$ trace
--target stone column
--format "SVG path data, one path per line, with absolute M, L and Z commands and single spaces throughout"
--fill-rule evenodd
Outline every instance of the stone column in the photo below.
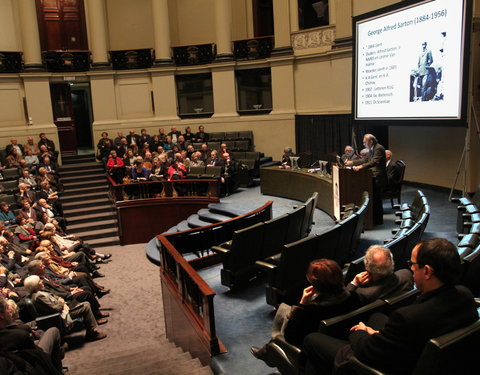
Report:
M 18 3 L 20 18 L 21 35 L 24 58 L 24 65 L 25 71 L 35 71 L 44 70 L 41 57 L 41 51 L 39 33 L 36 10 L 35 0 L 19 0 Z
M 156 66 L 160 65 L 171 64 L 172 63 L 171 54 L 171 50 L 170 27 L 169 23 L 168 0 L 152 0 L 153 23 L 154 29 L 154 33 L 155 63 Z
M 106 16 L 104 0 L 88 0 L 87 6 L 88 10 L 87 14 L 90 31 L 89 35 L 90 35 L 89 42 L 92 55 L 92 68 L 97 69 L 106 69 L 110 68 L 107 46 Z
M 274 25 L 274 33 L 275 41 L 274 48 L 271 55 L 277 55 L 292 54 L 293 50 L 291 46 L 290 37 L 290 5 L 289 1 L 273 1 Z
M 231 34 L 232 36 L 231 27 L 232 19 L 231 0 L 215 0 L 215 18 L 216 38 L 217 56 L 217 60 L 231 60 L 233 57 L 231 45 Z

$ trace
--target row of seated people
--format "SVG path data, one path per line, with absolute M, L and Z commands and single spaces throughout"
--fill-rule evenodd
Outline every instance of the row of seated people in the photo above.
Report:
M 225 149 L 220 150 L 221 154 L 216 150 L 211 150 L 205 149 L 204 152 L 197 151 L 191 152 L 185 150 L 176 153 L 172 150 L 158 154 L 147 152 L 144 154 L 134 154 L 133 150 L 129 149 L 122 159 L 115 150 L 110 151 L 106 164 L 107 172 L 117 184 L 123 183 L 149 181 L 181 180 L 187 178 L 192 167 L 220 167 L 218 176 L 223 192 L 228 195 L 234 192 L 237 186 L 236 176 L 238 171 L 238 164 L 235 160 L 231 158 L 231 154 Z M 160 195 L 163 186 L 159 184 L 152 187 L 148 195 L 153 196 Z M 131 187 L 129 195 L 130 199 L 136 198 L 138 194 L 138 189 Z M 186 194 L 180 183 L 175 187 L 180 196 Z
M 40 366 L 44 373 L 53 374 L 62 373 L 62 358 L 67 346 L 65 339 L 72 332 L 77 329 L 82 320 L 86 341 L 102 340 L 107 335 L 98 330 L 98 325 L 107 323 L 109 314 L 102 311 L 99 299 L 111 291 L 98 284 L 96 278 L 105 276 L 99 272 L 100 264 L 108 262 L 111 255 L 98 252 L 78 237 L 67 235 L 55 220 L 47 223 L 28 223 L 26 219 L 20 216 L 17 218 L 19 231 L 13 232 L 0 226 L 0 346 L 14 365 L 25 364 L 33 357 L 42 357 L 43 361 L 36 361 L 33 365 L 38 371 Z M 58 325 L 52 326 L 52 314 L 55 314 Z M 0 362 L 0 369 L 4 369 L 5 362 Z
M 280 305 L 274 318 L 271 341 L 262 347 L 251 347 L 251 353 L 271 367 L 278 367 L 283 374 L 329 374 L 334 368 L 339 373 L 348 373 L 346 369 L 355 361 L 363 366 L 390 373 L 412 373 L 428 341 L 433 338 L 472 324 L 478 321 L 477 307 L 472 294 L 466 287 L 454 285 L 461 271 L 460 256 L 455 246 L 445 239 L 431 238 L 416 244 L 409 261 L 409 269 L 402 269 L 394 272 L 393 256 L 388 249 L 381 246 L 370 246 L 365 257 L 365 271 L 356 275 L 352 281 L 345 286 L 341 268 L 332 260 L 322 259 L 312 262 L 307 270 L 307 280 L 311 285 L 305 289 L 298 304 L 291 306 L 284 304 Z M 414 281 L 419 295 L 416 302 L 392 311 L 382 310 L 385 306 L 379 299 L 390 299 L 412 288 Z M 352 322 L 356 316 L 362 316 L 366 323 L 358 320 L 349 326 L 341 326 L 338 330 L 324 328 L 329 320 Z M 428 366 L 436 369 L 434 373 L 449 373 L 439 370 L 439 363 L 429 363 Z M 458 366 L 459 373 L 466 373 L 461 370 L 462 362 L 450 360 L 450 365 Z M 463 356 L 472 356 L 468 351 Z M 373 370 L 367 373 L 378 373 Z M 377 312 L 369 316 L 372 311 Z
M 45 162 L 45 158 L 47 158 L 54 164 L 58 157 L 58 151 L 56 151 L 54 142 L 47 138 L 44 133 L 40 133 L 38 143 L 34 142 L 33 137 L 29 136 L 26 143 L 23 145 L 19 144 L 16 138 L 12 137 L 9 144 L 6 146 L 5 151 L 1 153 L 1 163 L 0 170 L 7 168 L 29 168 L 36 167 Z

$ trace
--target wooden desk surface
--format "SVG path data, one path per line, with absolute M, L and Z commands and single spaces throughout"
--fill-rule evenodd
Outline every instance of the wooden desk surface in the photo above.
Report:
M 320 176 L 320 173 L 308 173 L 306 169 L 295 170 L 289 169 L 282 169 L 277 166 L 260 168 L 261 192 L 263 194 L 277 196 L 298 200 L 304 202 L 315 192 L 318 192 L 317 208 L 321 209 L 333 218 L 333 196 L 332 179 Z

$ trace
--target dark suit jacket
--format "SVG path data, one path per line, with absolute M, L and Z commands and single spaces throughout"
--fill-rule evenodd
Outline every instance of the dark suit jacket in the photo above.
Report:
M 12 150 L 13 146 L 14 145 L 10 144 L 8 146 L 7 144 L 5 151 L 6 155 L 9 155 L 11 150 Z M 18 145 L 22 153 L 22 155 L 25 155 L 24 147 L 22 145 L 18 144 L 17 143 L 17 147 Z
M 401 174 L 401 167 L 395 162 L 393 161 L 392 160 L 386 168 L 387 178 L 387 186 L 391 186 L 399 183 L 400 182 Z
M 121 145 L 117 147 L 117 156 L 121 158 L 123 158 L 126 154 L 128 150 L 128 145 L 125 145 L 121 144 Z
M 34 202 L 35 203 L 37 199 L 36 194 L 34 191 L 30 190 L 25 193 L 27 194 L 29 199 L 25 196 L 19 195 L 21 194 L 16 194 L 16 200 L 18 205 L 20 205 L 22 200 L 30 200 L 29 201 L 32 206 Z
M 369 153 L 367 156 L 366 161 L 362 159 L 356 160 L 353 161 L 353 165 L 362 165 L 366 168 L 370 168 L 375 179 L 376 184 L 383 187 L 387 184 L 386 165 L 386 161 L 385 148 L 381 145 L 377 143 L 373 148 L 373 152 Z
M 351 283 L 348 283 L 347 290 L 356 292 L 359 296 L 362 303 L 366 304 L 380 298 L 386 298 L 395 296 L 402 292 L 413 289 L 413 276 L 411 271 L 407 269 L 402 269 L 384 278 L 371 283 L 365 286 L 357 287 Z
M 135 138 L 135 142 L 138 147 L 142 146 L 141 145 L 140 135 L 134 134 L 133 137 Z M 130 134 L 126 136 L 127 142 L 128 145 L 130 146 L 132 142 L 132 137 Z
M 55 146 L 54 142 L 48 139 L 42 140 L 41 138 L 38 143 L 38 145 L 39 149 L 42 144 L 46 145 L 48 150 L 54 152 L 55 150 Z
M 411 372 L 429 339 L 442 335 L 475 322 L 478 318 L 476 306 L 471 292 L 463 286 L 444 286 L 433 291 L 422 294 L 414 304 L 400 308 L 391 314 L 383 329 L 377 334 L 370 335 L 362 330 L 353 332 L 350 336 L 350 344 L 356 357 L 363 362 L 374 367 L 387 372 L 406 374 Z

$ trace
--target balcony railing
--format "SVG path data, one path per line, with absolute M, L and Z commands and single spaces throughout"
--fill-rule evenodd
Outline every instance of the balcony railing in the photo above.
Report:
M 273 36 L 268 36 L 264 37 L 261 37 L 249 39 L 239 40 L 233 42 L 234 49 L 233 53 L 236 60 L 249 59 L 262 59 L 270 57 L 273 48 L 274 40 Z
M 136 49 L 134 50 L 122 50 L 110 51 L 110 55 L 112 66 L 114 70 L 140 69 L 151 68 L 154 58 L 154 51 L 151 49 Z
M 47 71 L 52 72 L 73 72 L 88 71 L 90 66 L 90 51 L 78 50 L 70 50 L 68 51 L 46 51 L 42 52 L 42 58 L 43 62 L 46 67 Z
M 22 52 L 8 52 L 0 51 L 0 73 L 19 73 L 22 69 Z
M 197 45 L 192 45 L 172 47 L 173 53 L 173 58 L 177 66 L 197 65 L 204 64 L 208 64 L 212 62 L 215 58 L 216 54 L 216 44 L 199 44 Z

